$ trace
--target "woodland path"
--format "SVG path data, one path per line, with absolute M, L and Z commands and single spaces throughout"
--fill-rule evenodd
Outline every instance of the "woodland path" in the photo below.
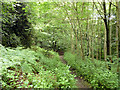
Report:
M 76 76 L 75 78 L 77 81 L 76 85 L 78 88 L 82 88 L 85 89 L 86 87 L 86 89 L 90 88 L 90 85 L 85 81 L 83 81 L 85 80 L 80 77 Z M 64 60 L 63 55 L 60 55 L 60 60 L 61 58 L 62 63 L 66 64 L 68 63 Z M 70 69 L 71 73 L 72 74 L 76 75 L 76 74 L 73 69 Z

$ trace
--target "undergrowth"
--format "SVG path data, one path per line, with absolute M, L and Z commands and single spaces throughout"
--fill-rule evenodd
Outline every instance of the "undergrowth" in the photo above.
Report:
M 93 88 L 118 88 L 118 76 L 117 72 L 113 71 L 114 70 L 117 70 L 115 66 L 116 65 L 114 65 L 110 68 L 114 69 L 112 70 L 108 70 L 107 65 L 112 63 L 109 62 L 106 62 L 98 60 L 92 60 L 88 58 L 87 58 L 84 60 L 83 60 L 78 56 L 74 54 L 74 55 L 69 52 L 66 52 L 64 55 L 64 59 L 67 61 L 68 65 L 69 65 L 76 70 L 78 76 L 80 76 L 80 75 L 84 77 L 84 79 L 88 81 L 90 83 Z M 114 64 L 115 64 L 114 62 L 113 65 Z
M 52 51 L 48 51 L 36 46 L 26 49 L 21 48 L 23 47 L 18 47 L 13 49 L 9 48 L 5 48 L 4 46 L 0 45 L 1 54 L 0 59 L 1 60 L 0 63 L 2 66 L 0 69 L 0 73 L 2 77 L 2 81 L 1 82 L 2 84 L 2 88 L 75 88 L 76 81 L 74 78 L 75 76 L 70 74 L 69 68 L 71 67 L 65 65 L 60 62 L 59 55 L 56 53 Z

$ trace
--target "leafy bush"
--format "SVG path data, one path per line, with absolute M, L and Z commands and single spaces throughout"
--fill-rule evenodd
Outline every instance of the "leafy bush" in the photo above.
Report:
M 0 63 L 2 66 L 2 68 L 0 70 L 2 77 L 2 88 L 72 88 L 76 87 L 75 84 L 76 84 L 76 80 L 74 78 L 75 76 L 70 74 L 69 67 L 69 66 L 64 65 L 60 60 L 58 54 L 51 51 L 47 51 L 38 47 L 35 47 L 31 49 L 24 49 L 21 47 L 13 48 L 15 49 L 5 48 L 4 46 L 0 45 L 0 48 L 2 53 L 0 57 L 1 61 Z
M 74 55 L 68 52 L 67 51 L 64 55 L 64 59 L 68 62 L 67 63 L 76 69 L 78 75 L 82 75 L 85 79 L 86 80 L 95 88 L 117 88 L 118 86 L 118 77 L 117 73 L 111 71 L 106 68 L 106 65 L 111 63 L 97 60 L 93 60 L 86 58 L 85 60 L 81 60 L 78 56 L 77 58 L 77 55 Z

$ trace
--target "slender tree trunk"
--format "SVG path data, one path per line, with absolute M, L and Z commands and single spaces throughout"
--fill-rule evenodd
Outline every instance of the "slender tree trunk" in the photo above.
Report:
M 119 41 L 118 36 L 120 28 L 119 25 L 120 27 L 119 22 L 119 16 L 120 18 L 119 13 L 120 10 L 118 9 L 120 9 L 118 0 L 116 3 L 117 7 L 116 10 L 117 18 L 116 31 L 116 48 L 117 58 L 119 58 Z
M 104 17 L 103 21 L 104 19 L 105 28 L 106 32 L 105 30 L 106 37 L 105 35 L 106 39 L 106 44 L 105 44 L 107 49 L 106 50 L 108 56 L 110 53 L 109 49 L 110 45 L 109 40 L 109 28 L 107 18 L 106 5 L 106 4 L 105 0 L 103 0 L 103 5 L 104 13 Z M 106 55 L 105 58 L 107 57 Z
M 92 20 L 92 26 L 91 31 L 92 29 L 92 33 L 91 37 L 92 35 L 91 41 L 92 45 L 91 43 L 92 48 L 92 52 L 91 50 L 92 54 L 92 60 L 94 60 L 94 47 L 93 42 L 94 44 L 94 37 L 93 39 L 94 35 L 94 18 Z M 94 12 L 94 3 L 93 5 L 93 14 Z M 92 15 L 94 16 L 94 14 Z
M 119 0 L 118 7 L 118 17 L 119 15 L 118 19 L 118 23 L 119 27 L 118 25 L 118 30 L 119 36 L 118 34 L 119 40 L 119 45 L 118 49 L 119 49 L 118 59 L 118 63 L 117 70 L 119 78 L 118 80 L 119 80 L 118 84 L 119 83 L 118 87 L 119 85 L 120 87 L 120 69 L 119 71 L 120 63 L 120 2 Z
M 119 64 L 119 53 L 120 53 L 120 51 L 119 51 L 120 47 L 119 47 L 120 46 L 120 39 L 118 39 L 118 38 L 120 38 L 120 2 L 118 0 L 116 0 L 116 5 L 117 7 L 116 7 L 116 14 L 117 14 L 117 24 L 116 24 L 116 38 L 117 38 L 117 41 L 116 41 L 116 51 L 117 51 L 117 58 L 118 58 L 118 66 L 117 66 L 117 72 L 118 72 L 118 74 L 120 75 L 120 72 L 119 72 L 119 66 L 120 66 L 120 64 Z M 119 76 L 119 79 L 120 79 L 120 76 Z M 120 83 L 120 82 L 119 82 Z M 120 84 L 119 85 L 120 85 Z
M 116 29 L 116 55 L 118 59 L 119 57 L 119 47 L 118 34 L 118 29 L 119 29 L 117 24 Z
M 119 43 L 119 59 L 120 57 L 120 2 L 119 0 L 118 7 L 118 14 L 119 18 L 118 16 L 119 21 L 118 19 L 118 26 L 119 24 L 118 28 L 118 31 L 119 35 L 118 33 Z
M 75 30 L 75 34 L 76 44 L 76 52 L 78 48 L 77 45 L 77 40 L 78 42 L 77 35 L 77 30 Z
M 103 24 L 101 19 L 100 24 L 100 36 L 99 34 L 100 38 L 100 61 L 102 58 L 102 45 L 101 47 L 102 43 L 102 39 L 101 36 L 102 38 L 101 33 Z
M 109 47 L 110 51 L 110 57 L 112 55 L 111 48 L 112 47 L 111 42 L 112 34 L 111 36 L 112 25 L 110 25 L 110 49 Z
M 90 35 L 91 37 L 90 30 L 91 30 L 89 26 L 89 23 L 88 25 L 89 33 L 88 38 L 89 36 L 89 42 L 88 40 L 89 44 L 89 56 L 91 59 L 91 39 Z
M 97 36 L 98 34 L 97 39 L 97 53 L 96 58 L 98 61 L 99 49 L 99 29 L 100 31 L 99 26 L 99 20 L 97 20 L 98 24 L 97 22 L 97 29 L 98 29 L 97 33 L 98 31 Z
M 91 37 L 89 35 L 89 57 L 91 57 L 91 45 L 92 47 L 91 42 Z
M 89 21 L 87 17 L 87 37 L 88 43 L 87 48 L 87 52 L 89 52 L 88 56 L 89 55 L 90 58 L 90 34 L 89 29 L 90 31 L 89 26 Z
M 101 33 L 100 36 L 99 40 L 100 39 L 99 41 L 100 49 L 99 48 L 100 53 L 99 58 L 101 60 L 102 51 L 101 47 L 102 43 L 100 42 L 102 42 L 101 37 Z
M 111 25 L 112 27 L 110 19 L 111 15 L 111 5 L 112 5 L 109 1 L 109 9 L 108 22 L 108 26 L 109 29 L 108 32 L 109 30 L 108 35 L 109 42 L 108 40 L 109 48 L 109 54 L 107 55 L 110 55 L 110 58 L 109 58 L 112 63 L 111 52 Z
M 98 34 L 98 42 L 99 52 L 98 55 L 100 61 L 101 59 L 101 44 L 102 46 L 101 41 L 101 21 L 97 21 L 99 22 L 98 27 L 99 27 Z
M 106 38 L 108 37 L 106 35 L 107 31 L 106 33 L 106 29 L 105 27 L 104 34 L 104 59 L 106 62 L 107 56 L 107 49 Z
M 120 39 L 118 41 L 118 38 L 120 38 L 120 2 L 119 0 L 116 0 L 116 6 L 118 7 L 116 7 L 117 21 L 116 34 L 117 41 L 116 46 L 117 51 L 118 63 L 117 67 L 118 79 L 118 85 L 120 88 L 120 73 L 119 69 L 120 65 L 120 55 L 119 57 L 120 53 Z
M 94 31 L 93 33 L 94 27 L 93 23 L 94 23 L 92 19 L 92 39 L 91 41 L 92 45 L 91 43 L 92 49 L 92 60 L 94 60 L 94 44 L 93 46 L 94 41 L 92 40 L 94 40 L 93 36 L 94 38 Z
M 74 53 L 74 42 L 73 44 L 74 40 L 74 36 L 72 28 L 71 30 L 71 52 Z
M 87 22 L 86 29 L 87 30 L 86 37 L 87 42 L 88 40 L 86 50 L 87 54 L 87 57 L 89 57 L 89 16 L 87 16 L 86 24 Z M 87 11 L 86 14 L 88 15 Z M 87 9 L 88 11 L 88 6 Z M 88 2 L 88 4 L 89 4 L 89 3 Z

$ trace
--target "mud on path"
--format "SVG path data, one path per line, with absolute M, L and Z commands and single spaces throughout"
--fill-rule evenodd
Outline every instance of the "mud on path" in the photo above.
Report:
M 89 86 L 88 82 L 84 81 L 84 79 L 80 78 L 82 77 L 76 76 L 75 79 L 77 80 L 76 85 L 78 88 L 83 88 L 83 89 L 87 88 L 85 89 L 90 88 L 90 84 Z M 60 57 L 61 61 L 65 64 L 67 64 L 67 63 L 64 59 L 62 55 Z M 75 74 L 74 69 L 70 69 L 71 73 L 72 74 L 76 75 L 76 72 Z

